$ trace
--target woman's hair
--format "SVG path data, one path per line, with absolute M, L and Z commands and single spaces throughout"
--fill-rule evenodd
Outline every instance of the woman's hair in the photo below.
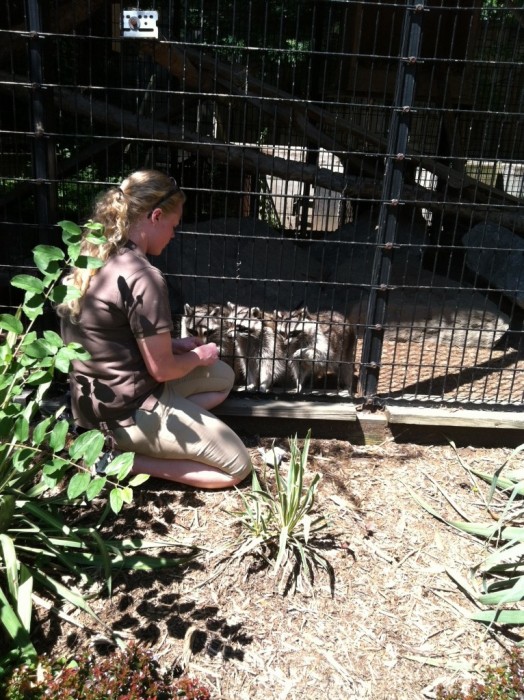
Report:
M 159 171 L 153 170 L 141 170 L 132 174 L 124 180 L 119 187 L 113 187 L 99 195 L 95 202 L 91 220 L 102 225 L 106 242 L 101 245 L 90 242 L 85 235 L 89 230 L 85 230 L 79 254 L 98 258 L 104 262 L 127 243 L 129 229 L 144 213 L 149 217 L 154 209 L 160 208 L 168 214 L 175 211 L 186 199 L 184 192 L 179 188 L 174 179 Z M 78 319 L 83 299 L 95 270 L 73 267 L 66 279 L 67 284 L 80 290 L 80 297 L 58 305 L 56 311 L 61 316 L 68 316 L 74 321 Z

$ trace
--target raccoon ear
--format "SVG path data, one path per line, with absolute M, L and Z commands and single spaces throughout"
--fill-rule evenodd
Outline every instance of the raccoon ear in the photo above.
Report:
M 232 311 L 236 310 L 235 309 L 235 304 L 234 304 L 230 301 L 229 300 L 226 304 L 227 308 Z
M 213 305 L 210 309 L 208 315 L 212 317 L 213 316 L 220 316 L 222 312 L 222 309 L 220 305 Z
M 258 307 L 251 307 L 250 311 L 250 315 L 255 318 L 261 318 L 263 314 L 262 310 Z
M 295 319 L 299 319 L 301 320 L 308 317 L 308 312 L 307 307 L 301 307 L 296 309 L 291 313 L 291 317 Z
M 192 307 L 187 303 L 185 303 L 184 306 L 184 311 L 185 315 L 191 315 L 193 311 Z

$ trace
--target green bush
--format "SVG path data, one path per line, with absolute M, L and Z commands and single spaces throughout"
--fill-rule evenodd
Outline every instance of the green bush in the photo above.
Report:
M 87 652 L 77 656 L 67 662 L 51 662 L 45 657 L 40 658 L 37 670 L 27 666 L 21 666 L 14 671 L 5 688 L 5 700 L 44 700 L 49 697 L 55 700 L 160 700 L 170 700 L 176 698 L 185 698 L 189 700 L 210 700 L 209 691 L 196 680 L 188 678 L 174 680 L 161 670 L 151 654 L 135 645 L 123 651 L 117 651 L 105 657 L 95 656 Z
M 60 302 L 79 292 L 62 283 L 64 268 L 73 265 L 94 269 L 100 266 L 100 260 L 79 255 L 82 230 L 72 222 L 61 222 L 66 252 L 54 246 L 36 246 L 33 259 L 40 276 L 25 274 L 15 276 L 10 284 L 24 291 L 23 302 L 15 314 L 0 314 L 0 648 L 0 677 L 15 659 L 34 663 L 37 655 L 30 636 L 35 591 L 41 589 L 59 606 L 64 600 L 82 609 L 103 625 L 79 591 L 80 587 L 94 585 L 93 572 L 102 571 L 106 588 L 110 594 L 114 567 L 147 568 L 178 564 L 187 561 L 187 556 L 170 559 L 144 555 L 145 548 L 166 548 L 166 544 L 136 540 L 104 540 L 99 533 L 100 526 L 68 525 L 68 515 L 72 510 L 77 517 L 79 507 L 109 493 L 109 502 L 100 521 L 112 510 L 116 513 L 133 499 L 133 488 L 148 477 L 139 474 L 128 480 L 134 456 L 129 452 L 113 459 L 104 476 L 90 473 L 104 446 L 104 436 L 96 429 L 75 437 L 61 407 L 53 415 L 44 415 L 41 409 L 43 400 L 52 385 L 56 372 L 67 374 L 71 360 L 86 357 L 85 351 L 77 344 L 64 345 L 59 335 L 51 330 L 38 331 L 36 322 L 51 304 Z M 97 225 L 88 225 L 90 239 L 101 244 L 104 240 Z

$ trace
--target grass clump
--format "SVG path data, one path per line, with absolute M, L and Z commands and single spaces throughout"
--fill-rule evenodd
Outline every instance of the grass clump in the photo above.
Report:
M 172 679 L 167 672 L 162 671 L 152 654 L 136 645 L 123 651 L 119 650 L 103 658 L 87 652 L 79 655 L 66 662 L 65 660 L 52 662 L 45 657 L 40 657 L 37 668 L 23 666 L 16 668 L 4 688 L 6 700 L 44 700 L 49 697 L 55 700 L 162 700 L 181 698 L 188 700 L 210 700 L 210 692 L 198 681 L 190 678 Z
M 290 439 L 290 457 L 286 476 L 275 459 L 274 468 L 274 489 L 269 488 L 265 475 L 261 480 L 253 470 L 251 491 L 246 494 L 240 492 L 244 508 L 234 513 L 240 526 L 240 534 L 235 543 L 237 558 L 252 554 L 258 555 L 272 567 L 273 573 L 286 590 L 313 584 L 315 571 L 320 568 L 328 573 L 332 587 L 334 583 L 334 571 L 332 565 L 320 551 L 323 541 L 319 534 L 328 526 L 325 517 L 315 512 L 315 501 L 320 474 L 315 474 L 307 487 L 305 478 L 311 434 L 309 430 L 300 450 L 297 437 Z

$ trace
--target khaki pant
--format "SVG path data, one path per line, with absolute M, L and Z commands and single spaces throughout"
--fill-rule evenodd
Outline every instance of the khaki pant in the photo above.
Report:
M 185 377 L 167 382 L 157 403 L 151 410 L 138 409 L 135 414 L 135 425 L 116 428 L 113 433 L 116 446 L 123 451 L 130 451 L 147 456 L 165 459 L 190 459 L 219 469 L 229 475 L 243 478 L 251 472 L 250 457 L 244 445 L 237 435 L 213 414 L 198 406 L 186 397 L 201 393 L 229 391 L 233 387 L 234 375 L 233 370 L 221 360 L 208 367 L 198 367 Z

